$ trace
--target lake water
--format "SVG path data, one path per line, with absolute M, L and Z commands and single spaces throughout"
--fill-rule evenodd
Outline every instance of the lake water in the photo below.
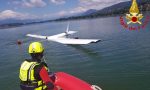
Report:
M 56 22 L 40 24 L 24 26 L 15 28 L 5 29 L 0 30 L 0 77 L 0 90 L 19 90 L 19 78 L 18 76 L 20 64 L 27 58 L 30 58 L 27 51 L 29 43 L 35 41 L 41 41 L 45 48 L 45 57 L 48 64 L 52 72 L 62 71 L 73 75 L 77 77 L 86 81 L 91 84 L 95 84 L 99 86 L 105 90 L 150 90 L 150 31 L 150 22 L 144 30 L 136 31 L 132 31 L 126 30 L 121 26 L 119 21 L 119 17 L 109 17 L 107 18 L 101 18 L 97 19 L 85 20 L 70 21 L 70 30 L 78 31 L 78 33 L 74 34 L 72 37 L 76 36 L 80 38 L 94 38 L 103 40 L 96 44 L 83 45 L 77 46 L 64 45 L 59 43 L 53 42 L 27 37 L 25 35 L 29 33 L 34 34 L 48 35 L 52 35 L 60 33 L 65 31 L 68 22 Z M 23 41 L 23 45 L 19 46 L 15 43 L 18 39 Z

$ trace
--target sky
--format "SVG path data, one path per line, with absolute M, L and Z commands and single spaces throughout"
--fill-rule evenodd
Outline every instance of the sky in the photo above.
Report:
M 120 2 L 129 1 L 131 0 L 0 0 L 0 20 L 11 19 L 17 19 L 21 20 L 28 19 L 48 19 L 57 18 L 70 15 L 74 15 L 76 14 L 85 12 L 90 9 L 94 9 L 99 10 L 106 7 L 111 6 L 111 5 L 119 3 Z

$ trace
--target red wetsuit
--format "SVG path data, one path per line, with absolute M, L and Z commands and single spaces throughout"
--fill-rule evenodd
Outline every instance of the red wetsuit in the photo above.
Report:
M 46 67 L 42 67 L 39 74 L 44 83 L 47 85 L 48 89 L 49 90 L 57 90 L 55 86 L 54 88 L 54 84 L 52 80 L 51 80 L 47 71 L 45 68 Z

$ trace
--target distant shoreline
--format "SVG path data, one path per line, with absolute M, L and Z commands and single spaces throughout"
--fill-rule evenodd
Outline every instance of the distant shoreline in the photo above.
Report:
M 14 23 L 4 24 L 0 25 L 0 29 L 5 29 L 19 27 L 26 25 L 30 25 L 42 23 L 55 22 L 62 22 L 72 20 L 78 20 L 91 19 L 103 18 L 112 17 L 121 16 L 125 16 L 125 14 L 111 14 L 113 15 L 108 15 L 93 17 L 83 16 L 79 17 L 75 17 L 70 19 L 71 18 L 63 18 L 52 20 L 41 21 L 37 22 L 23 23 Z M 145 14 L 150 13 L 150 11 L 144 11 L 143 14 Z

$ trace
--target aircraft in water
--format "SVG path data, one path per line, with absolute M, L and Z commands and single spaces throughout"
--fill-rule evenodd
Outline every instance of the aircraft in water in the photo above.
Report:
M 45 39 L 49 41 L 52 41 L 64 44 L 73 45 L 81 45 L 93 43 L 96 43 L 100 41 L 100 39 L 85 39 L 73 38 L 69 38 L 68 35 L 71 35 L 78 32 L 76 31 L 69 31 L 69 23 L 66 30 L 64 33 L 56 34 L 58 35 L 46 36 L 32 34 L 28 34 L 25 36 L 27 36 L 35 38 Z

